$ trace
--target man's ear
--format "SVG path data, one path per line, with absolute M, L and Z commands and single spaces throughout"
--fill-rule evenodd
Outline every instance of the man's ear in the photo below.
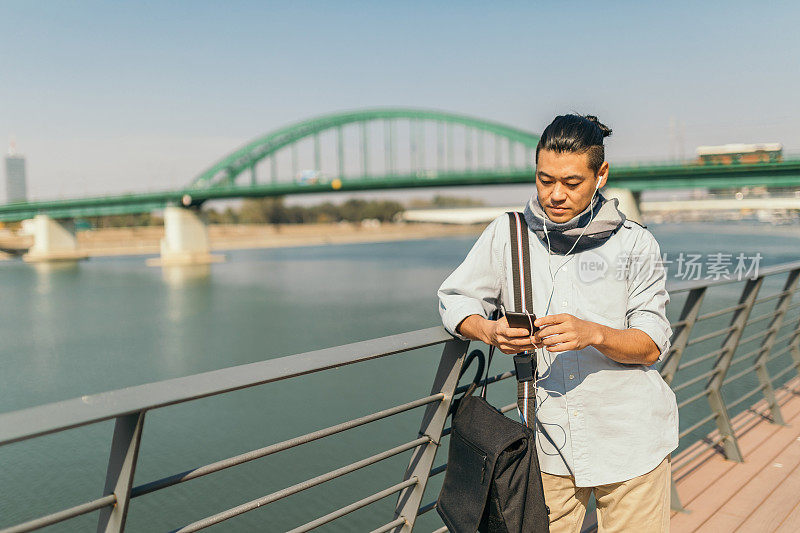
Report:
M 598 188 L 602 188 L 606 185 L 609 173 L 610 165 L 607 161 L 604 161 L 600 168 L 598 172 L 598 176 L 599 184 Z

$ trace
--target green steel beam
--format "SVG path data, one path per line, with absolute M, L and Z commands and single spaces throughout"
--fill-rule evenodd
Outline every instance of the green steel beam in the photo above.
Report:
M 472 130 L 469 128 L 465 128 L 465 168 L 470 169 L 474 169 L 472 158 Z
M 436 124 L 437 134 L 437 170 L 443 170 L 444 166 L 443 160 L 444 154 L 444 130 L 443 125 L 440 121 Z
M 313 137 L 314 143 L 313 149 L 314 151 L 314 166 L 315 164 L 314 171 L 321 171 L 321 158 L 320 141 L 319 132 L 316 132 Z M 195 184 L 199 182 L 196 181 Z
M 292 146 L 292 178 L 295 179 L 298 177 L 298 143 L 293 143 Z
M 447 142 L 446 146 L 447 150 L 446 168 L 452 168 L 454 163 L 454 144 L 453 123 L 446 123 L 447 137 Z
M 419 169 L 418 163 L 417 144 L 417 138 L 416 131 L 417 127 L 416 120 L 412 119 L 409 122 L 409 168 L 414 171 Z
M 362 170 L 362 175 L 365 176 L 369 173 L 369 164 L 368 145 L 367 122 L 361 122 L 361 145 L 363 161 Z
M 477 134 L 477 142 L 478 160 L 477 164 L 478 168 L 484 168 L 484 150 L 485 136 L 485 132 L 478 131 Z
M 344 160 L 344 140 L 342 126 L 340 125 L 336 127 L 337 143 L 338 172 L 339 177 L 343 178 L 345 173 L 344 168 L 345 161 Z
M 418 120 L 417 123 L 417 140 L 418 162 L 418 167 L 420 170 L 424 170 L 427 162 L 426 153 L 426 143 L 425 126 L 425 122 Z
M 323 183 L 302 185 L 294 182 L 256 184 L 255 186 L 238 186 L 234 184 L 208 189 L 190 189 L 137 194 L 10 204 L 0 205 L 0 220 L 7 221 L 27 219 L 38 213 L 46 213 L 54 218 L 65 218 L 141 212 L 160 209 L 167 205 L 195 205 L 215 199 L 279 196 L 311 193 L 476 185 L 527 184 L 533 185 L 532 169 L 487 170 L 480 169 L 472 171 L 425 171 L 414 174 L 369 175 L 359 178 L 341 179 L 341 189 L 334 190 L 330 183 Z M 800 186 L 800 159 L 786 162 L 743 165 L 612 166 L 608 186 L 625 188 L 635 191 L 677 188 L 699 188 L 718 189 L 749 186 L 783 187 Z
M 388 129 L 389 133 L 388 140 L 388 145 L 389 165 L 387 169 L 389 173 L 394 173 L 397 167 L 396 164 L 396 152 L 395 148 L 396 144 L 396 125 L 395 121 L 390 120 L 388 123 Z

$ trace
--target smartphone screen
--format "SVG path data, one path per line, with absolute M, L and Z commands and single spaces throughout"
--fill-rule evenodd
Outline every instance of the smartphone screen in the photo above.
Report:
M 537 326 L 533 325 L 533 331 L 531 331 L 531 324 L 536 318 L 535 314 L 530 314 L 530 319 L 526 313 L 511 312 L 507 312 L 505 316 L 506 316 L 509 326 L 516 328 L 524 329 L 530 333 L 536 333 L 539 329 Z

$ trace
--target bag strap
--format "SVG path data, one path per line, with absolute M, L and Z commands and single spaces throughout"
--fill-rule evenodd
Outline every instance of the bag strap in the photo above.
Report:
M 533 311 L 532 278 L 531 273 L 529 239 L 528 227 L 521 212 L 507 212 L 509 220 L 514 290 L 514 308 L 517 313 L 526 310 L 532 315 Z
M 533 314 L 533 298 L 529 238 L 529 230 L 523 214 L 518 212 L 507 212 L 509 219 L 513 279 L 514 283 L 514 303 L 515 311 Z M 529 426 L 529 400 L 531 381 L 525 380 L 517 383 L 518 393 L 518 399 L 523 398 L 521 413 L 524 425 Z M 514 361 L 518 379 L 523 368 L 536 377 L 536 364 L 535 357 L 528 352 L 514 356 Z M 532 385 L 535 392 L 536 382 L 534 378 Z
M 519 312 L 526 310 L 532 314 L 533 310 L 532 282 L 530 258 L 529 237 L 528 227 L 521 212 L 506 212 L 509 217 L 511 251 L 512 255 L 512 266 L 514 289 L 514 302 L 515 310 Z M 490 344 L 486 367 L 486 375 L 480 395 L 485 400 L 491 363 L 495 347 Z M 492 319 L 497 319 L 500 311 L 495 311 Z

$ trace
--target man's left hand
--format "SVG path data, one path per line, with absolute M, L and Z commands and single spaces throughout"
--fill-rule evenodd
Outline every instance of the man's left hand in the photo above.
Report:
M 598 343 L 601 336 L 600 325 L 596 323 L 580 319 L 570 314 L 563 313 L 538 318 L 534 321 L 534 325 L 540 328 L 533 336 L 534 346 L 538 348 L 544 347 L 551 352 L 561 352 L 571 350 L 579 350 Z

